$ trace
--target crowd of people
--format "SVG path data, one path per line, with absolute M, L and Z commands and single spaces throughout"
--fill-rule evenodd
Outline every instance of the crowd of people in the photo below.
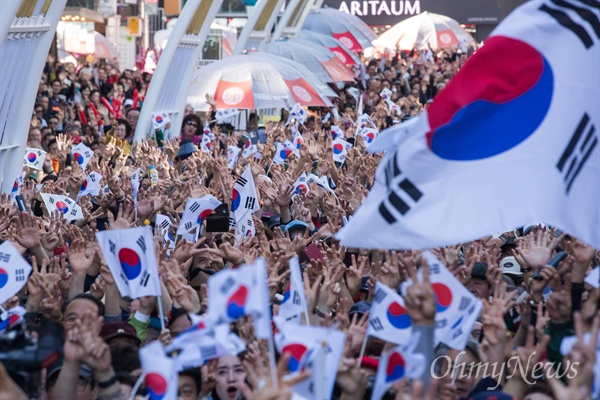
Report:
M 377 282 L 397 291 L 403 281 L 412 280 L 403 298 L 414 329 L 420 331 L 419 346 L 427 364 L 420 379 L 400 380 L 383 396 L 387 399 L 590 399 L 598 395 L 597 342 L 600 319 L 600 290 L 583 281 L 600 262 L 598 251 L 586 243 L 544 225 L 530 226 L 450 247 L 434 249 L 433 253 L 474 296 L 483 301 L 484 308 L 472 330 L 465 350 L 434 343 L 436 300 L 430 281 L 416 278 L 418 270 L 428 271 L 421 251 L 361 250 L 341 247 L 334 237 L 370 191 L 381 154 L 367 154 L 364 139 L 356 133 L 358 99 L 348 89 L 358 87 L 364 110 L 380 130 L 419 115 L 468 58 L 459 52 L 439 52 L 432 61 L 410 52 L 384 60 L 365 60 L 365 71 L 357 83 L 336 89 L 335 110 L 310 107 L 308 121 L 297 126 L 304 143 L 284 164 L 272 164 L 277 143 L 293 139 L 293 124 L 286 125 L 288 112 L 282 109 L 282 121 L 264 124 L 252 113 L 245 130 L 264 128 L 267 140 L 257 144 L 258 152 L 229 166 L 225 155 L 229 146 L 237 146 L 243 133 L 186 107 L 181 134 L 134 143 L 132 139 L 151 75 L 129 70 L 120 71 L 110 62 L 76 65 L 49 60 L 39 86 L 26 147 L 43 149 L 48 154 L 41 170 L 26 167 L 20 192 L 28 208 L 22 211 L 4 194 L 0 208 L 0 241 L 10 241 L 34 268 L 20 292 L 1 306 L 4 310 L 25 307 L 24 322 L 3 332 L 0 342 L 0 399 L 92 399 L 163 398 L 136 383 L 142 372 L 139 350 L 157 340 L 166 346 L 192 326 L 191 314 L 204 315 L 208 307 L 207 281 L 216 273 L 266 258 L 272 314 L 277 316 L 289 278 L 288 260 L 299 256 L 310 324 L 345 331 L 346 338 L 331 399 L 370 399 L 381 354 L 396 343 L 365 336 Z M 254 333 L 252 318 L 243 317 L 230 327 L 247 344 L 244 352 L 212 359 L 201 367 L 179 371 L 178 399 L 286 399 L 292 396 L 293 384 L 308 377 L 309 371 L 284 380 L 291 354 L 277 354 L 277 383 L 269 372 L 269 348 Z M 121 295 L 96 240 L 95 232 L 149 225 L 153 228 L 165 319 L 161 322 L 156 296 L 133 299 Z M 255 236 L 240 237 L 231 232 L 201 232 L 196 242 L 176 234 L 187 199 L 211 195 L 231 207 L 233 185 L 249 164 L 259 197 L 260 210 L 254 213 Z M 20 371 L 4 343 L 13 331 L 24 330 L 25 337 L 43 338 L 53 325 L 62 328 L 61 356 L 27 372 Z M 82 208 L 83 218 L 70 222 L 45 208 L 42 193 L 69 196 Z M 354 144 L 343 164 L 333 161 L 331 126 L 342 128 L 346 140 Z M 522 364 L 508 363 L 504 372 L 489 377 L 479 370 L 464 374 L 448 372 L 480 363 L 503 364 L 515 356 Z M 99 195 L 79 197 L 83 182 L 93 171 L 103 176 Z M 73 158 L 71 148 L 81 142 L 95 152 L 84 171 Z M 309 183 L 307 191 L 294 192 L 294 184 L 302 173 L 314 173 L 326 184 Z M 173 243 L 164 240 L 155 215 L 168 216 Z M 200 147 L 207 119 L 214 139 L 208 153 Z M 135 200 L 130 178 L 140 168 L 140 186 Z M 396 111 L 379 95 L 384 88 L 391 89 Z M 568 336 L 575 336 L 575 344 L 565 354 L 560 345 Z M 558 252 L 568 253 L 557 265 L 547 265 Z M 209 94 L 206 101 L 215 108 L 215 101 Z M 572 374 L 562 369 L 574 364 Z

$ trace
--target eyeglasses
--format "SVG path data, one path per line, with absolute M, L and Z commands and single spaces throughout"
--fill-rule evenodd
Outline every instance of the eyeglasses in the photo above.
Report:
M 189 121 L 185 124 L 188 126 L 198 127 L 198 124 L 191 121 Z

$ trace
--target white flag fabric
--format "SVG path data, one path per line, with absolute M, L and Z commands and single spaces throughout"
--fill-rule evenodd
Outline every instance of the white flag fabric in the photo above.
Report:
M 375 294 L 369 316 L 369 325 L 367 331 L 367 335 L 373 336 L 388 341 L 399 344 L 405 344 L 409 342 L 412 332 L 412 321 L 406 310 L 404 299 L 396 292 L 385 285 L 377 281 L 375 289 Z
M 364 129 L 368 127 L 376 128 L 376 127 L 370 116 L 367 114 L 360 114 L 357 120 L 357 131 L 360 133 L 362 129 Z
M 234 169 L 240 154 L 241 150 L 241 149 L 236 146 L 228 146 L 227 157 L 228 170 L 229 169 Z
M 100 192 L 101 189 L 100 182 L 102 178 L 102 175 L 95 171 L 92 171 L 86 178 L 81 185 L 79 195 L 78 193 L 77 199 L 86 195 L 97 196 Z
M 359 89 L 354 87 L 351 87 L 347 89 L 347 93 L 354 97 L 355 101 L 358 103 L 360 95 L 361 95 Z
M 292 149 L 288 147 L 283 143 L 277 143 L 275 144 L 276 148 L 275 153 L 273 159 L 273 163 L 277 165 L 282 164 L 288 160 L 289 158 L 293 153 Z
M 11 190 L 11 200 L 14 201 L 15 199 L 20 193 L 21 186 L 23 185 L 24 180 L 24 176 L 25 172 L 15 179 L 15 181 Z
M 134 204 L 134 208 L 137 218 L 137 203 L 138 199 L 137 199 L 140 186 L 140 180 L 141 168 L 137 168 L 135 172 L 133 174 L 131 178 L 132 194 Z
M 284 323 L 278 318 L 278 327 L 281 332 L 274 336 L 275 345 L 280 353 L 290 353 L 291 357 L 288 363 L 289 370 L 293 373 L 308 370 L 312 371 L 312 376 L 308 379 L 295 385 L 292 390 L 296 394 L 309 399 L 324 398 L 330 398 L 335 381 L 338 366 L 342 353 L 346 336 L 343 332 L 338 330 Z M 320 374 L 316 374 L 318 352 L 322 352 L 321 357 L 322 366 L 319 370 Z M 315 391 L 318 386 L 323 387 L 324 392 L 319 396 Z M 322 385 L 315 384 L 315 379 L 322 379 Z
M 336 125 L 332 125 L 331 128 L 330 127 L 332 137 L 334 140 L 338 138 L 342 139 L 346 138 L 345 137 L 344 131 L 341 128 Z
M 97 232 L 96 237 L 103 255 L 114 278 L 120 293 L 123 297 L 127 296 L 133 299 L 145 296 L 160 296 L 161 290 L 155 254 L 152 232 L 150 226 Z
M 294 184 L 294 193 L 297 194 L 301 194 L 305 195 L 309 193 L 310 191 L 308 184 L 308 178 L 305 172 L 303 172 L 301 176 L 298 178 Z
M 235 221 L 241 221 L 247 212 L 252 213 L 259 210 L 260 208 L 256 189 L 250 166 L 248 165 L 242 174 L 237 180 L 232 191 L 232 195 L 231 212 L 233 213 Z
M 39 170 L 42 170 L 45 159 L 47 153 L 43 150 L 35 148 L 26 148 L 26 152 L 25 152 L 23 164 L 24 166 Z
M 227 355 L 236 355 L 246 350 L 246 344 L 239 336 L 231 332 L 229 328 L 226 324 L 220 325 L 215 325 L 205 316 L 200 316 L 193 314 L 188 314 L 192 322 L 192 326 L 173 339 L 171 343 L 166 347 L 167 352 L 178 350 L 182 350 L 176 361 L 178 371 L 184 368 L 192 368 L 204 365 L 207 361 Z
M 419 379 L 427 367 L 424 355 L 411 351 L 409 344 L 402 346 L 397 346 L 391 349 L 381 356 L 372 393 L 371 400 L 380 400 L 386 392 L 390 389 L 393 384 L 403 378 L 414 379 Z
M 432 248 L 466 242 L 493 232 L 503 232 L 531 221 L 543 221 L 600 248 L 600 191 L 594 190 L 600 181 L 600 147 L 597 142 L 600 131 L 600 76 L 598 69 L 600 46 L 598 39 L 581 15 L 585 13 L 598 22 L 598 9 L 586 2 L 577 2 L 579 13 L 554 3 L 551 8 L 541 0 L 527 2 L 505 18 L 486 41 L 485 45 L 474 54 L 422 114 L 399 126 L 390 128 L 375 141 L 369 151 L 388 151 L 378 167 L 375 186 L 350 223 L 337 234 L 343 245 L 364 248 L 409 249 Z M 510 191 L 497 183 L 511 177 Z M 365 238 L 365 228 L 374 233 Z
M 346 141 L 339 138 L 332 141 L 333 159 L 335 162 L 344 163 L 348 152 L 353 146 L 353 145 Z
M 82 170 L 85 171 L 87 166 L 89 162 L 92 158 L 94 154 L 93 150 L 84 144 L 80 143 L 72 148 L 73 161 L 78 163 Z
M 226 122 L 226 120 L 239 114 L 241 112 L 237 109 L 225 109 L 221 110 L 217 110 L 215 114 L 215 119 L 220 123 Z
M 59 211 L 62 216 L 67 220 L 72 221 L 83 218 L 83 213 L 80 206 L 76 204 L 74 200 L 69 197 L 63 195 L 59 195 L 46 193 L 40 193 L 43 201 L 49 214 L 54 212 Z
M 12 328 L 23 322 L 25 314 L 28 312 L 24 307 L 20 306 L 16 306 L 8 310 L 0 316 L 0 334 L 7 330 Z
M 191 231 L 195 228 L 201 226 L 203 222 L 218 206 L 222 204 L 217 198 L 212 195 L 206 195 L 201 198 L 192 198 L 187 200 L 177 231 L 177 235 L 182 235 L 187 232 Z
M 310 173 L 308 175 L 308 183 L 313 183 L 317 185 L 331 193 L 334 193 L 333 189 L 329 186 L 328 181 L 328 177 L 324 176 L 320 178 L 317 175 Z
M 363 139 L 368 149 L 369 147 L 377 137 L 379 135 L 379 131 L 377 129 L 369 127 L 365 127 L 367 128 L 362 129 L 359 134 Z
M 170 233 L 169 228 L 171 227 L 172 223 L 171 219 L 168 216 L 160 214 L 156 214 L 155 219 L 155 230 L 160 228 L 163 235 L 163 244 L 169 243 L 169 249 L 174 249 L 176 244 L 176 238 Z
M 387 100 L 386 103 L 390 111 L 395 111 L 399 116 L 401 112 L 401 111 L 400 107 L 395 103 L 391 100 Z
M 389 88 L 384 88 L 379 94 L 380 98 L 387 102 L 391 100 L 391 97 L 393 93 Z
M 236 239 L 236 243 L 240 243 L 244 238 L 248 237 L 255 236 L 256 232 L 255 231 L 255 226 L 253 218 L 253 213 L 247 211 L 242 218 L 238 221 L 236 221 L 235 227 Z
M 592 287 L 596 288 L 600 287 L 600 266 L 596 266 L 587 276 L 585 279 L 585 283 L 589 283 Z
M 301 321 L 297 317 L 307 311 L 307 303 L 304 290 L 304 286 L 298 258 L 295 257 L 289 260 L 290 278 L 283 296 L 283 300 L 279 308 L 279 312 L 278 316 L 289 323 L 292 321 L 299 323 Z
M 444 265 L 429 251 L 425 251 L 422 257 L 428 262 L 430 273 L 429 277 L 436 299 L 437 312 L 435 318 L 435 339 L 436 345 L 441 342 L 454 349 L 463 350 L 466 346 L 470 334 L 483 306 L 481 301 L 462 285 Z M 402 284 L 402 291 L 405 292 L 405 288 L 411 284 L 411 280 Z M 418 276 L 422 280 L 422 270 L 418 270 Z
M 267 286 L 267 277 L 265 259 L 259 258 L 254 263 L 235 269 L 222 270 L 211 276 L 208 281 L 208 294 L 209 302 L 208 317 L 217 324 L 221 324 L 236 320 L 241 316 L 252 315 L 256 338 L 267 339 L 271 334 L 271 316 L 269 304 L 269 294 Z
M 170 118 L 168 114 L 163 112 L 159 112 L 161 113 L 153 113 L 152 116 L 152 122 L 153 130 L 157 130 L 159 129 L 164 130 L 165 126 L 169 123 L 170 123 Z
M 175 360 L 166 355 L 164 347 L 160 341 L 155 341 L 139 349 L 140 360 L 145 380 L 145 386 L 151 399 L 176 399 L 178 396 L 178 377 L 175 365 Z
M 26 283 L 32 268 L 8 239 L 0 245 L 0 305 L 8 300 L 18 292 Z
M 290 150 L 297 158 L 300 157 L 300 153 L 299 149 L 293 142 L 289 140 L 285 140 L 284 143 L 285 148 Z
M 285 125 L 286 126 L 287 126 L 294 120 L 300 123 L 300 124 L 304 124 L 308 116 L 308 114 L 304 108 L 299 103 L 295 103 L 291 110 L 290 109 L 290 114 L 288 120 Z
M 292 142 L 296 149 L 300 150 L 300 149 L 304 143 L 304 138 L 303 140 L 302 136 L 298 130 L 296 128 L 295 132 L 293 129 L 292 133 L 293 137 Z
M 203 134 L 201 142 L 201 148 L 203 152 L 210 154 L 211 152 L 211 143 L 214 138 L 214 136 L 211 132 L 208 122 L 204 127 Z
M 258 137 L 255 137 L 251 136 L 249 140 L 245 143 L 244 147 L 242 150 L 242 156 L 246 159 L 247 159 L 252 155 L 258 152 Z

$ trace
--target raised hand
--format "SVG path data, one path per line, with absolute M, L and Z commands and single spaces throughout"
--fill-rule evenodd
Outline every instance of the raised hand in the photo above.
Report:
M 550 232 L 540 230 L 536 233 L 530 233 L 525 239 L 520 241 L 516 250 L 518 253 L 531 268 L 540 269 L 551 259 L 553 250 L 562 239 L 564 234 L 559 237 L 550 237 L 554 235 Z
M 422 281 L 419 281 L 417 274 L 415 270 L 411 270 L 411 277 L 413 284 L 407 288 L 407 292 L 405 298 L 406 309 L 408 314 L 415 325 L 428 326 L 434 326 L 435 321 L 436 307 L 435 294 L 430 282 L 429 271 L 429 267 L 427 262 L 423 257 L 422 262 Z

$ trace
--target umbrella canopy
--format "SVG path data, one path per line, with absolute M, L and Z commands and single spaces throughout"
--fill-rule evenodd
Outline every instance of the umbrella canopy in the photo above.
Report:
M 118 53 L 114 46 L 109 42 L 105 36 L 94 30 L 94 35 L 95 47 L 93 55 L 96 59 L 105 58 L 118 58 Z
M 372 41 L 376 39 L 376 35 L 364 22 L 354 15 L 348 14 L 332 8 L 324 7 L 317 11 L 309 14 L 304 24 L 302 29 L 331 36 L 337 39 L 345 46 L 356 53 L 372 46 Z
M 347 65 L 356 65 L 360 64 L 360 60 L 350 49 L 345 46 L 338 40 L 330 36 L 321 33 L 305 30 L 301 30 L 297 36 L 297 38 L 310 41 L 321 45 L 329 49 L 342 62 Z
M 215 98 L 218 108 L 255 109 L 290 107 L 297 102 L 304 106 L 323 106 L 328 107 L 333 106 L 328 97 L 336 97 L 335 92 L 308 70 L 300 65 L 294 65 L 290 60 L 266 53 L 249 53 L 234 56 L 221 60 L 200 68 L 195 71 L 188 94 L 188 102 L 197 110 L 204 111 L 209 110 L 205 100 L 205 94 L 209 93 Z
M 309 41 L 298 39 L 291 39 L 269 43 L 265 48 L 265 52 L 280 56 L 291 60 L 295 63 L 299 63 L 303 65 L 320 78 L 324 82 L 332 83 L 345 81 L 349 82 L 355 79 L 354 73 L 350 70 L 330 51 L 326 48 Z
M 458 22 L 446 16 L 427 12 L 423 13 L 400 22 L 380 36 L 374 43 L 377 47 L 384 47 L 394 50 L 401 50 L 424 49 L 429 46 L 433 49 L 448 48 L 464 46 L 474 41 L 471 35 L 462 28 L 460 26 Z

